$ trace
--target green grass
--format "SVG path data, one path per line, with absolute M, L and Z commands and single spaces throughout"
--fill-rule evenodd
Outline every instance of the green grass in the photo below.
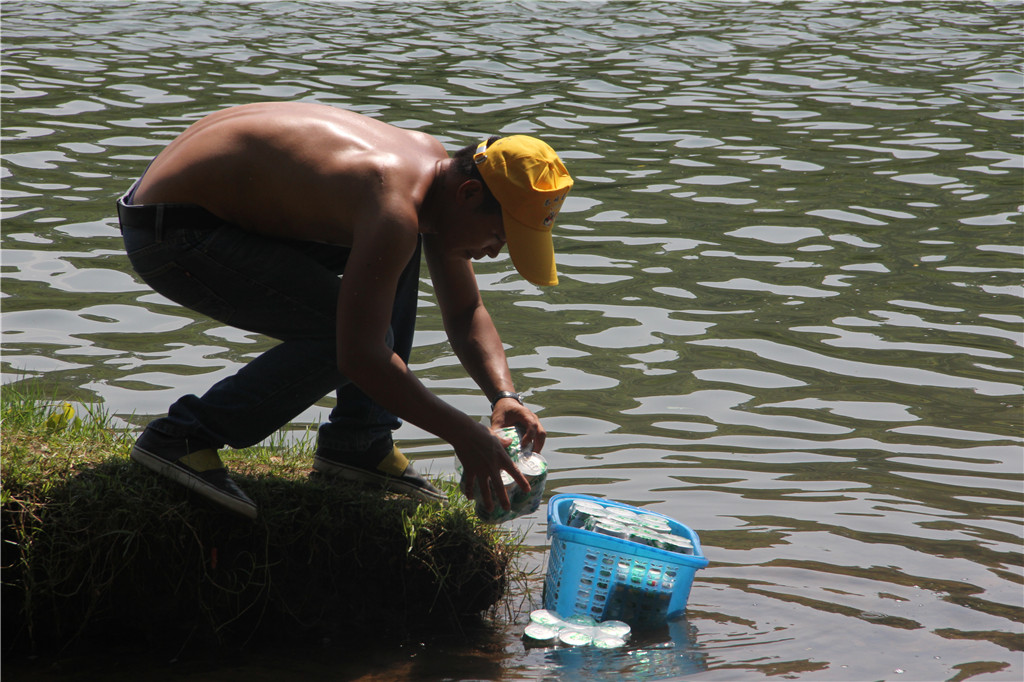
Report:
M 509 584 L 524 581 L 514 565 L 523 539 L 480 522 L 451 479 L 435 482 L 449 495 L 449 505 L 423 504 L 379 490 L 309 477 L 312 450 L 308 440 L 300 445 L 221 452 L 235 479 L 259 505 L 261 515 L 255 522 L 232 515 L 128 460 L 133 435 L 111 427 L 108 418 L 96 409 L 79 419 L 61 420 L 61 405 L 5 387 L 2 394 L 2 606 L 4 650 L 45 652 L 97 646 L 176 651 L 194 644 L 237 647 L 272 639 L 389 632 L 398 637 L 426 628 L 438 633 L 457 631 L 508 604 Z

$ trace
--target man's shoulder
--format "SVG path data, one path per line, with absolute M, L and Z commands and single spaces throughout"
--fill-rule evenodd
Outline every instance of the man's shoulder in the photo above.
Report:
M 407 166 L 411 168 L 420 168 L 428 165 L 432 167 L 434 163 L 448 157 L 446 150 L 439 140 L 425 133 L 418 131 L 396 129 L 385 142 L 374 144 L 370 151 L 378 155 L 382 163 L 391 166 Z

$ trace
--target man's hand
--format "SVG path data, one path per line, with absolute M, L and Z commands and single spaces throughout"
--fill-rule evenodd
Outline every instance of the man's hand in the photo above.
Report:
M 499 430 L 506 427 L 515 426 L 522 427 L 523 431 L 521 438 L 522 446 L 525 451 L 532 443 L 531 451 L 538 454 L 541 452 L 546 439 L 546 432 L 541 425 L 538 417 L 530 410 L 514 400 L 506 399 L 497 402 L 491 416 L 491 430 Z
M 494 496 L 505 511 L 511 510 L 511 504 L 501 478 L 501 470 L 507 471 L 525 494 L 532 488 L 505 450 L 511 439 L 501 439 L 484 426 L 478 424 L 464 437 L 452 442 L 457 456 L 463 467 L 462 491 L 469 497 L 473 496 L 474 485 L 478 485 L 481 492 L 482 501 L 487 512 L 491 512 L 494 507 Z

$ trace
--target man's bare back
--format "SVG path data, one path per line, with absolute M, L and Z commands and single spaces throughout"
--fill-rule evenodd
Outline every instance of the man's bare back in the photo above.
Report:
M 393 209 L 417 216 L 441 162 L 449 158 L 441 143 L 426 134 L 401 129 L 342 109 L 311 103 L 270 102 L 240 106 L 214 113 L 196 122 L 162 152 L 147 171 L 134 197 L 137 204 L 186 203 L 201 205 L 215 215 L 244 228 L 270 236 L 351 245 L 356 227 L 376 221 L 380 205 L 404 204 Z

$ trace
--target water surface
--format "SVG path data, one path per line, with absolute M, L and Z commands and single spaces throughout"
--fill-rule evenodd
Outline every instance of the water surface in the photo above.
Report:
M 465 640 L 388 648 L 354 662 L 341 645 L 325 645 L 322 658 L 258 655 L 229 669 L 254 679 L 592 679 L 1019 680 L 1024 673 L 1022 611 L 1022 212 L 1021 2 L 742 2 L 388 3 L 14 2 L 3 3 L 3 381 L 25 381 L 61 398 L 98 403 L 131 425 L 142 425 L 185 392 L 200 392 L 268 347 L 269 341 L 198 317 L 148 290 L 123 257 L 113 201 L 176 134 L 205 113 L 234 104 L 283 98 L 336 105 L 434 135 L 452 150 L 494 133 L 539 135 L 556 147 L 578 181 L 556 232 L 561 286 L 542 290 L 519 279 L 506 255 L 476 268 L 486 302 L 500 328 L 517 383 L 548 428 L 549 491 L 594 494 L 666 513 L 698 530 L 712 565 L 697 574 L 686 619 L 617 653 L 523 648 L 521 613 Z M 425 280 L 413 367 L 430 388 L 469 414 L 483 416 L 488 406 L 450 353 Z M 447 445 L 407 424 L 396 435 L 425 470 L 450 475 L 455 465 Z M 524 561 L 539 572 L 522 607 L 537 608 L 547 542 L 542 512 L 516 524 L 532 547 Z M 296 420 L 296 430 L 323 418 L 332 403 L 326 399 Z

